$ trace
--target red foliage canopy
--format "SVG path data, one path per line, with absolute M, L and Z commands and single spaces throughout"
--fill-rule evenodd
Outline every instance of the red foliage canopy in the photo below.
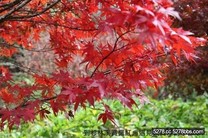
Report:
M 172 7 L 173 3 L 169 0 L 84 0 L 8 0 L 0 1 L 0 56 L 11 56 L 18 50 L 17 45 L 29 50 L 34 47 L 32 41 L 39 41 L 41 32 L 48 32 L 50 35 L 50 45 L 56 56 L 56 64 L 59 68 L 50 75 L 45 75 L 32 74 L 35 80 L 34 85 L 27 85 L 20 83 L 14 85 L 12 75 L 5 67 L 0 67 L 0 97 L 4 103 L 0 110 L 1 120 L 1 127 L 8 121 L 10 129 L 14 124 L 20 125 L 21 120 L 28 121 L 34 120 L 35 115 L 39 114 L 43 118 L 49 111 L 42 106 L 45 102 L 49 103 L 55 114 L 59 111 L 67 111 L 68 104 L 74 106 L 74 111 L 79 107 L 94 106 L 95 102 L 97 101 L 103 104 L 103 113 L 97 118 L 105 123 L 107 119 L 113 121 L 113 112 L 103 99 L 113 99 L 118 100 L 124 105 L 130 108 L 136 104 L 135 99 L 139 98 L 142 103 L 146 98 L 142 92 L 148 87 L 152 87 L 156 88 L 161 85 L 164 79 L 161 70 L 165 68 L 166 64 L 158 61 L 159 57 L 170 55 L 175 65 L 182 54 L 189 60 L 194 60 L 194 48 L 202 42 L 202 39 L 191 37 L 192 33 L 185 31 L 180 28 L 170 28 L 174 18 L 180 19 L 179 14 Z M 70 64 L 76 56 L 82 57 L 82 61 L 80 65 L 86 68 L 79 73 L 75 75 L 73 71 L 69 71 Z M 61 88 L 58 92 L 57 88 Z

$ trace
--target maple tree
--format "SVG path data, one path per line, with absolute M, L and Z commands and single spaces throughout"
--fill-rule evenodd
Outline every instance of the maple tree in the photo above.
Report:
M 194 61 L 195 55 L 195 48 L 204 42 L 203 39 L 192 37 L 193 34 L 180 28 L 175 28 L 171 27 L 174 18 L 181 19 L 178 13 L 172 7 L 173 3 L 169 0 L 84 0 L 4 0 L 0 2 L 0 55 L 10 57 L 17 52 L 20 47 L 29 50 L 34 49 L 33 41 L 39 41 L 41 33 L 46 32 L 50 34 L 50 47 L 54 52 L 56 56 L 55 62 L 58 68 L 51 75 L 28 72 L 35 80 L 34 84 L 29 85 L 24 82 L 14 83 L 13 76 L 8 69 L 2 66 L 0 68 L 0 97 L 4 104 L 0 109 L 1 123 L 2 129 L 7 121 L 11 129 L 13 125 L 19 125 L 22 121 L 33 121 L 36 115 L 44 117 L 51 112 L 44 106 L 49 105 L 55 114 L 61 111 L 72 113 L 72 109 L 68 109 L 69 105 L 74 107 L 74 112 L 79 107 L 85 108 L 88 104 L 94 108 L 95 102 L 100 102 L 103 106 L 103 112 L 99 115 L 98 120 L 102 120 L 104 123 L 108 120 L 114 121 L 114 114 L 107 102 L 103 99 L 111 99 L 118 100 L 125 106 L 131 109 L 133 105 L 137 105 L 136 99 L 139 99 L 141 103 L 148 101 L 143 92 L 148 87 L 156 88 L 163 84 L 164 77 L 162 70 L 167 67 L 167 63 L 161 63 L 158 59 L 162 57 L 170 56 L 175 65 L 182 55 L 190 61 Z M 71 63 L 79 56 L 82 60 L 74 70 L 69 70 Z M 79 73 L 75 72 L 79 69 Z

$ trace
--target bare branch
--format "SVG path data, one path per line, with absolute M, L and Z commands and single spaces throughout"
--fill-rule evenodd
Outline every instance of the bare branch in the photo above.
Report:
M 22 19 L 35 17 L 40 15 L 44 13 L 54 6 L 59 2 L 61 1 L 59 0 L 58 0 L 54 2 L 45 8 L 40 12 L 35 13 L 30 15 L 20 16 L 12 16 L 8 19 Z
M 21 3 L 22 0 L 16 0 L 10 3 L 8 3 L 1 5 L 0 4 L 0 8 L 3 8 L 1 9 L 0 9 L 0 13 L 9 9 L 10 9 L 16 5 L 20 3 Z
M 20 4 L 16 7 L 15 7 L 12 9 L 6 14 L 0 17 L 0 23 L 6 20 L 9 16 L 23 7 L 31 1 L 32 0 L 26 0 Z

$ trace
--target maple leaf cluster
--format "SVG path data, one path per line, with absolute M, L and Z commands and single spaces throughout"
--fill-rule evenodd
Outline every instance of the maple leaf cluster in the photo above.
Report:
M 39 41 L 41 32 L 47 32 L 50 36 L 50 46 L 56 56 L 55 62 L 58 68 L 54 72 L 49 75 L 45 74 L 42 75 L 31 73 L 35 81 L 33 85 L 28 85 L 23 82 L 15 84 L 11 73 L 4 67 L 0 67 L 0 97 L 4 104 L 0 109 L 1 123 L 2 128 L 7 120 L 10 128 L 14 125 L 19 125 L 21 121 L 31 121 L 35 119 L 35 115 L 39 115 L 44 118 L 49 112 L 44 106 L 47 102 L 55 114 L 61 111 L 67 112 L 68 105 L 73 106 L 75 111 L 80 107 L 84 108 L 90 106 L 94 107 L 96 101 L 103 104 L 103 113 L 99 115 L 98 120 L 102 120 L 104 123 L 108 120 L 114 121 L 114 114 L 104 99 L 109 99 L 118 100 L 125 106 L 131 109 L 133 105 L 137 105 L 136 99 L 140 99 L 141 104 L 147 100 L 143 92 L 148 87 L 156 88 L 163 84 L 164 77 L 161 71 L 168 66 L 167 64 L 159 62 L 159 57 L 171 56 L 172 60 L 176 65 L 181 56 L 185 56 L 189 61 L 194 60 L 195 54 L 194 50 L 197 45 L 203 42 L 202 39 L 189 36 L 193 34 L 180 28 L 172 28 L 173 18 L 181 19 L 178 13 L 172 7 L 173 3 L 169 0 L 143 0 L 139 1 L 133 0 L 70 0 L 25 0 L 21 1 L 15 0 L 6 0 L 0 2 L 0 37 L 6 43 L 0 43 L 0 51 L 11 51 L 0 55 L 3 56 L 11 56 L 19 49 L 15 47 L 17 44 L 21 47 L 29 50 L 34 48 L 32 41 Z M 70 66 L 76 57 L 82 57 L 79 65 L 83 67 L 79 74 L 74 75 L 75 71 L 69 71 Z

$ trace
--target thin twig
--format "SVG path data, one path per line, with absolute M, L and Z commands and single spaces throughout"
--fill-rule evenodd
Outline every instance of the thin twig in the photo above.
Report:
M 105 55 L 96 67 L 92 73 L 90 77 L 92 78 L 95 73 L 103 62 L 113 53 L 116 51 L 117 44 L 120 38 L 124 36 L 126 34 L 130 32 L 131 31 L 128 31 L 124 33 L 119 36 L 116 40 L 114 44 L 114 46 L 111 52 L 109 52 L 106 56 Z

